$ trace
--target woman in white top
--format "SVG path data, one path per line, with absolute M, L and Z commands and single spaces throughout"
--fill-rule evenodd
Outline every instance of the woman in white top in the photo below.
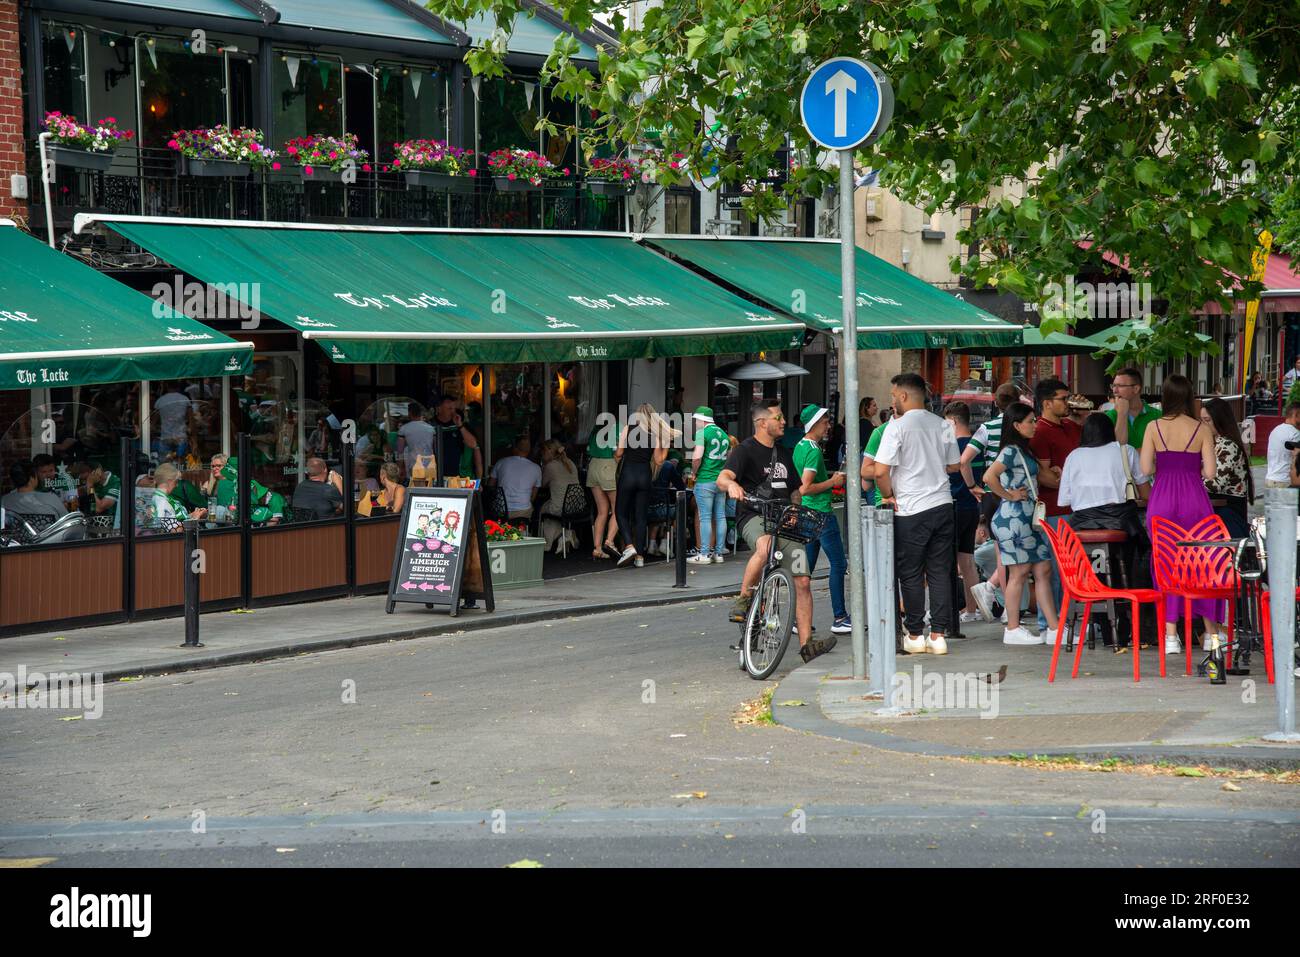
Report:
M 541 509 L 542 518 L 541 531 L 548 549 L 554 547 L 564 529 L 561 522 L 551 516 L 562 515 L 564 500 L 569 486 L 580 486 L 578 472 L 575 465 L 569 458 L 562 443 L 554 439 L 549 439 L 542 445 L 542 485 L 549 495 Z M 570 546 L 577 546 L 576 534 L 571 529 L 568 533 Z

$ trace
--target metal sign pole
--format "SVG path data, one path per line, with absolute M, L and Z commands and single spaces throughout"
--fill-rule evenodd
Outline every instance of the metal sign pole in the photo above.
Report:
M 861 454 L 858 412 L 859 390 L 857 357 L 855 241 L 854 212 L 853 150 L 839 150 L 840 229 L 843 319 L 842 369 L 846 439 L 845 467 L 846 475 L 846 528 L 848 535 L 848 578 L 852 627 L 853 677 L 860 680 L 866 677 L 864 574 L 861 510 L 862 494 L 859 473 Z
M 1279 730 L 1265 735 L 1265 740 L 1289 742 L 1300 741 L 1295 729 L 1294 653 L 1296 610 L 1297 491 L 1293 489 L 1269 488 L 1266 492 L 1267 539 L 1266 543 L 1273 641 L 1273 656 Z

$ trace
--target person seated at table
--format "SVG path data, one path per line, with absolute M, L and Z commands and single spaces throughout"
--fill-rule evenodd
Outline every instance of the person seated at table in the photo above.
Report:
M 354 465 L 354 486 L 358 495 L 373 492 L 378 493 L 383 490 L 378 478 L 378 468 L 361 460 L 357 460 Z
M 318 520 L 332 518 L 341 513 L 343 502 L 342 496 L 337 488 L 330 480 L 331 473 L 325 461 L 319 457 L 308 458 L 305 464 L 307 478 L 298 485 L 293 494 L 292 501 L 293 508 L 308 511 L 311 518 Z
M 670 454 L 661 465 L 651 484 L 651 505 L 649 510 L 658 521 L 650 521 L 648 532 L 647 555 L 664 556 L 668 554 L 668 537 L 674 533 L 676 514 L 676 492 L 685 490 L 686 486 L 679 460 Z
M 58 495 L 38 489 L 40 479 L 36 472 L 25 462 L 16 462 L 10 467 L 9 478 L 15 489 L 0 498 L 0 507 L 8 513 L 16 513 L 26 515 L 46 515 L 56 519 L 68 513 Z M 13 525 L 12 519 L 8 524 Z
M 567 534 L 568 547 L 578 547 L 577 534 L 571 529 L 566 532 L 557 517 L 561 515 L 569 486 L 579 484 L 579 476 L 576 466 L 568 456 L 563 444 L 555 439 L 549 439 L 542 445 L 542 481 L 548 496 L 541 509 L 542 516 L 541 533 L 549 550 L 555 547 L 562 534 Z
M 250 519 L 253 524 L 278 524 L 284 516 L 286 506 L 283 495 L 268 489 L 255 480 L 249 479 L 249 499 Z M 238 504 L 237 486 L 239 465 L 237 456 L 228 456 L 220 470 L 215 492 L 218 506 L 226 507 L 232 516 L 237 514 Z
M 506 499 L 507 517 L 511 519 L 531 519 L 537 492 L 542 483 L 542 469 L 530 459 L 531 445 L 529 436 L 525 431 L 515 439 L 510 454 L 497 461 L 491 471 L 490 482 L 504 490 Z
M 400 514 L 404 506 L 406 494 L 406 490 L 401 481 L 401 470 L 396 462 L 387 462 L 381 466 L 379 474 L 379 481 L 381 485 L 381 492 L 379 499 L 380 512 L 371 514 Z
M 1225 504 L 1215 506 L 1215 511 L 1223 520 L 1232 538 L 1243 538 L 1249 535 L 1248 511 L 1255 498 L 1255 488 L 1248 457 L 1236 418 L 1227 402 L 1216 398 L 1203 403 L 1199 417 L 1203 426 L 1211 431 L 1214 436 L 1216 471 L 1214 478 L 1205 480 L 1206 489 L 1213 499 L 1223 499 Z
M 117 508 L 121 495 L 121 478 L 108 470 L 100 463 L 79 462 L 74 465 L 74 470 L 85 492 L 88 502 L 89 511 L 92 516 L 105 515 L 105 522 L 110 523 L 113 528 L 121 527 Z
M 142 530 L 176 531 L 178 523 L 191 519 L 202 519 L 206 514 L 206 508 L 188 509 L 183 502 L 175 496 L 176 486 L 180 479 L 180 471 L 171 463 L 163 463 L 156 468 L 153 475 L 153 489 L 145 500 L 146 504 L 139 518 L 139 525 Z

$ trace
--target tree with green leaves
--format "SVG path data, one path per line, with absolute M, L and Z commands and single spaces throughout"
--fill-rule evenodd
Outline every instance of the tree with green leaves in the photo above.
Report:
M 559 94 L 582 101 L 598 118 L 583 134 L 586 145 L 654 143 L 687 156 L 682 170 L 660 169 L 661 181 L 718 165 L 724 182 L 757 184 L 746 202 L 751 215 L 770 218 L 795 196 L 819 193 L 834 177 L 815 163 L 801 164 L 781 190 L 760 185 L 776 150 L 787 142 L 813 154 L 797 110 L 800 88 L 815 64 L 838 54 L 870 59 L 889 75 L 897 97 L 892 127 L 856 161 L 881 171 L 881 184 L 925 210 L 981 208 L 961 240 L 980 243 L 981 256 L 953 265 L 977 281 L 1038 301 L 1045 286 L 1102 264 L 1103 252 L 1126 264 L 1133 281 L 1148 281 L 1168 311 L 1141 349 L 1148 362 L 1199 349 L 1191 315 L 1210 299 L 1228 304 L 1233 277 L 1248 277 L 1259 230 L 1271 228 L 1281 249 L 1300 250 L 1300 179 L 1295 150 L 1300 124 L 1300 5 L 1292 0 L 963 0 L 668 0 L 643 10 L 633 26 L 612 0 L 558 0 L 555 7 L 572 25 L 585 29 L 598 17 L 621 39 L 601 52 L 597 72 L 574 60 L 578 41 L 562 35 L 542 71 Z M 430 0 L 429 9 L 456 22 L 484 12 L 507 26 L 527 0 Z M 465 59 L 475 73 L 499 73 L 504 43 L 470 51 Z M 1247 281 L 1238 295 L 1258 291 Z

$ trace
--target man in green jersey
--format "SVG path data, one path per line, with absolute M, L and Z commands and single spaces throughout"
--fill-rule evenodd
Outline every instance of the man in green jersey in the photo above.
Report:
M 723 563 L 726 549 L 726 496 L 718 491 L 717 479 L 730 452 L 730 444 L 726 431 L 715 424 L 712 409 L 701 405 L 693 414 L 696 438 L 692 461 L 695 477 L 694 492 L 699 520 L 698 552 L 687 560 L 695 564 Z
M 801 504 L 810 509 L 828 514 L 832 513 L 832 489 L 843 487 L 845 479 L 843 471 L 828 476 L 820 444 L 831 425 L 828 409 L 810 403 L 801 411 L 800 420 L 804 428 L 804 435 L 793 450 L 793 460 L 800 480 Z M 844 585 L 847 565 L 844 547 L 837 522 L 832 518 L 825 522 L 820 538 L 806 545 L 809 572 L 814 570 L 821 550 L 826 550 L 830 564 L 829 584 L 834 617 L 831 633 L 846 634 L 851 633 L 851 621 L 845 605 Z
M 1112 386 L 1114 407 L 1104 413 L 1115 423 L 1117 441 L 1140 451 L 1147 426 L 1160 418 L 1163 413 L 1159 407 L 1144 403 L 1141 394 L 1143 380 L 1141 372 L 1133 368 L 1125 368 L 1114 375 Z

